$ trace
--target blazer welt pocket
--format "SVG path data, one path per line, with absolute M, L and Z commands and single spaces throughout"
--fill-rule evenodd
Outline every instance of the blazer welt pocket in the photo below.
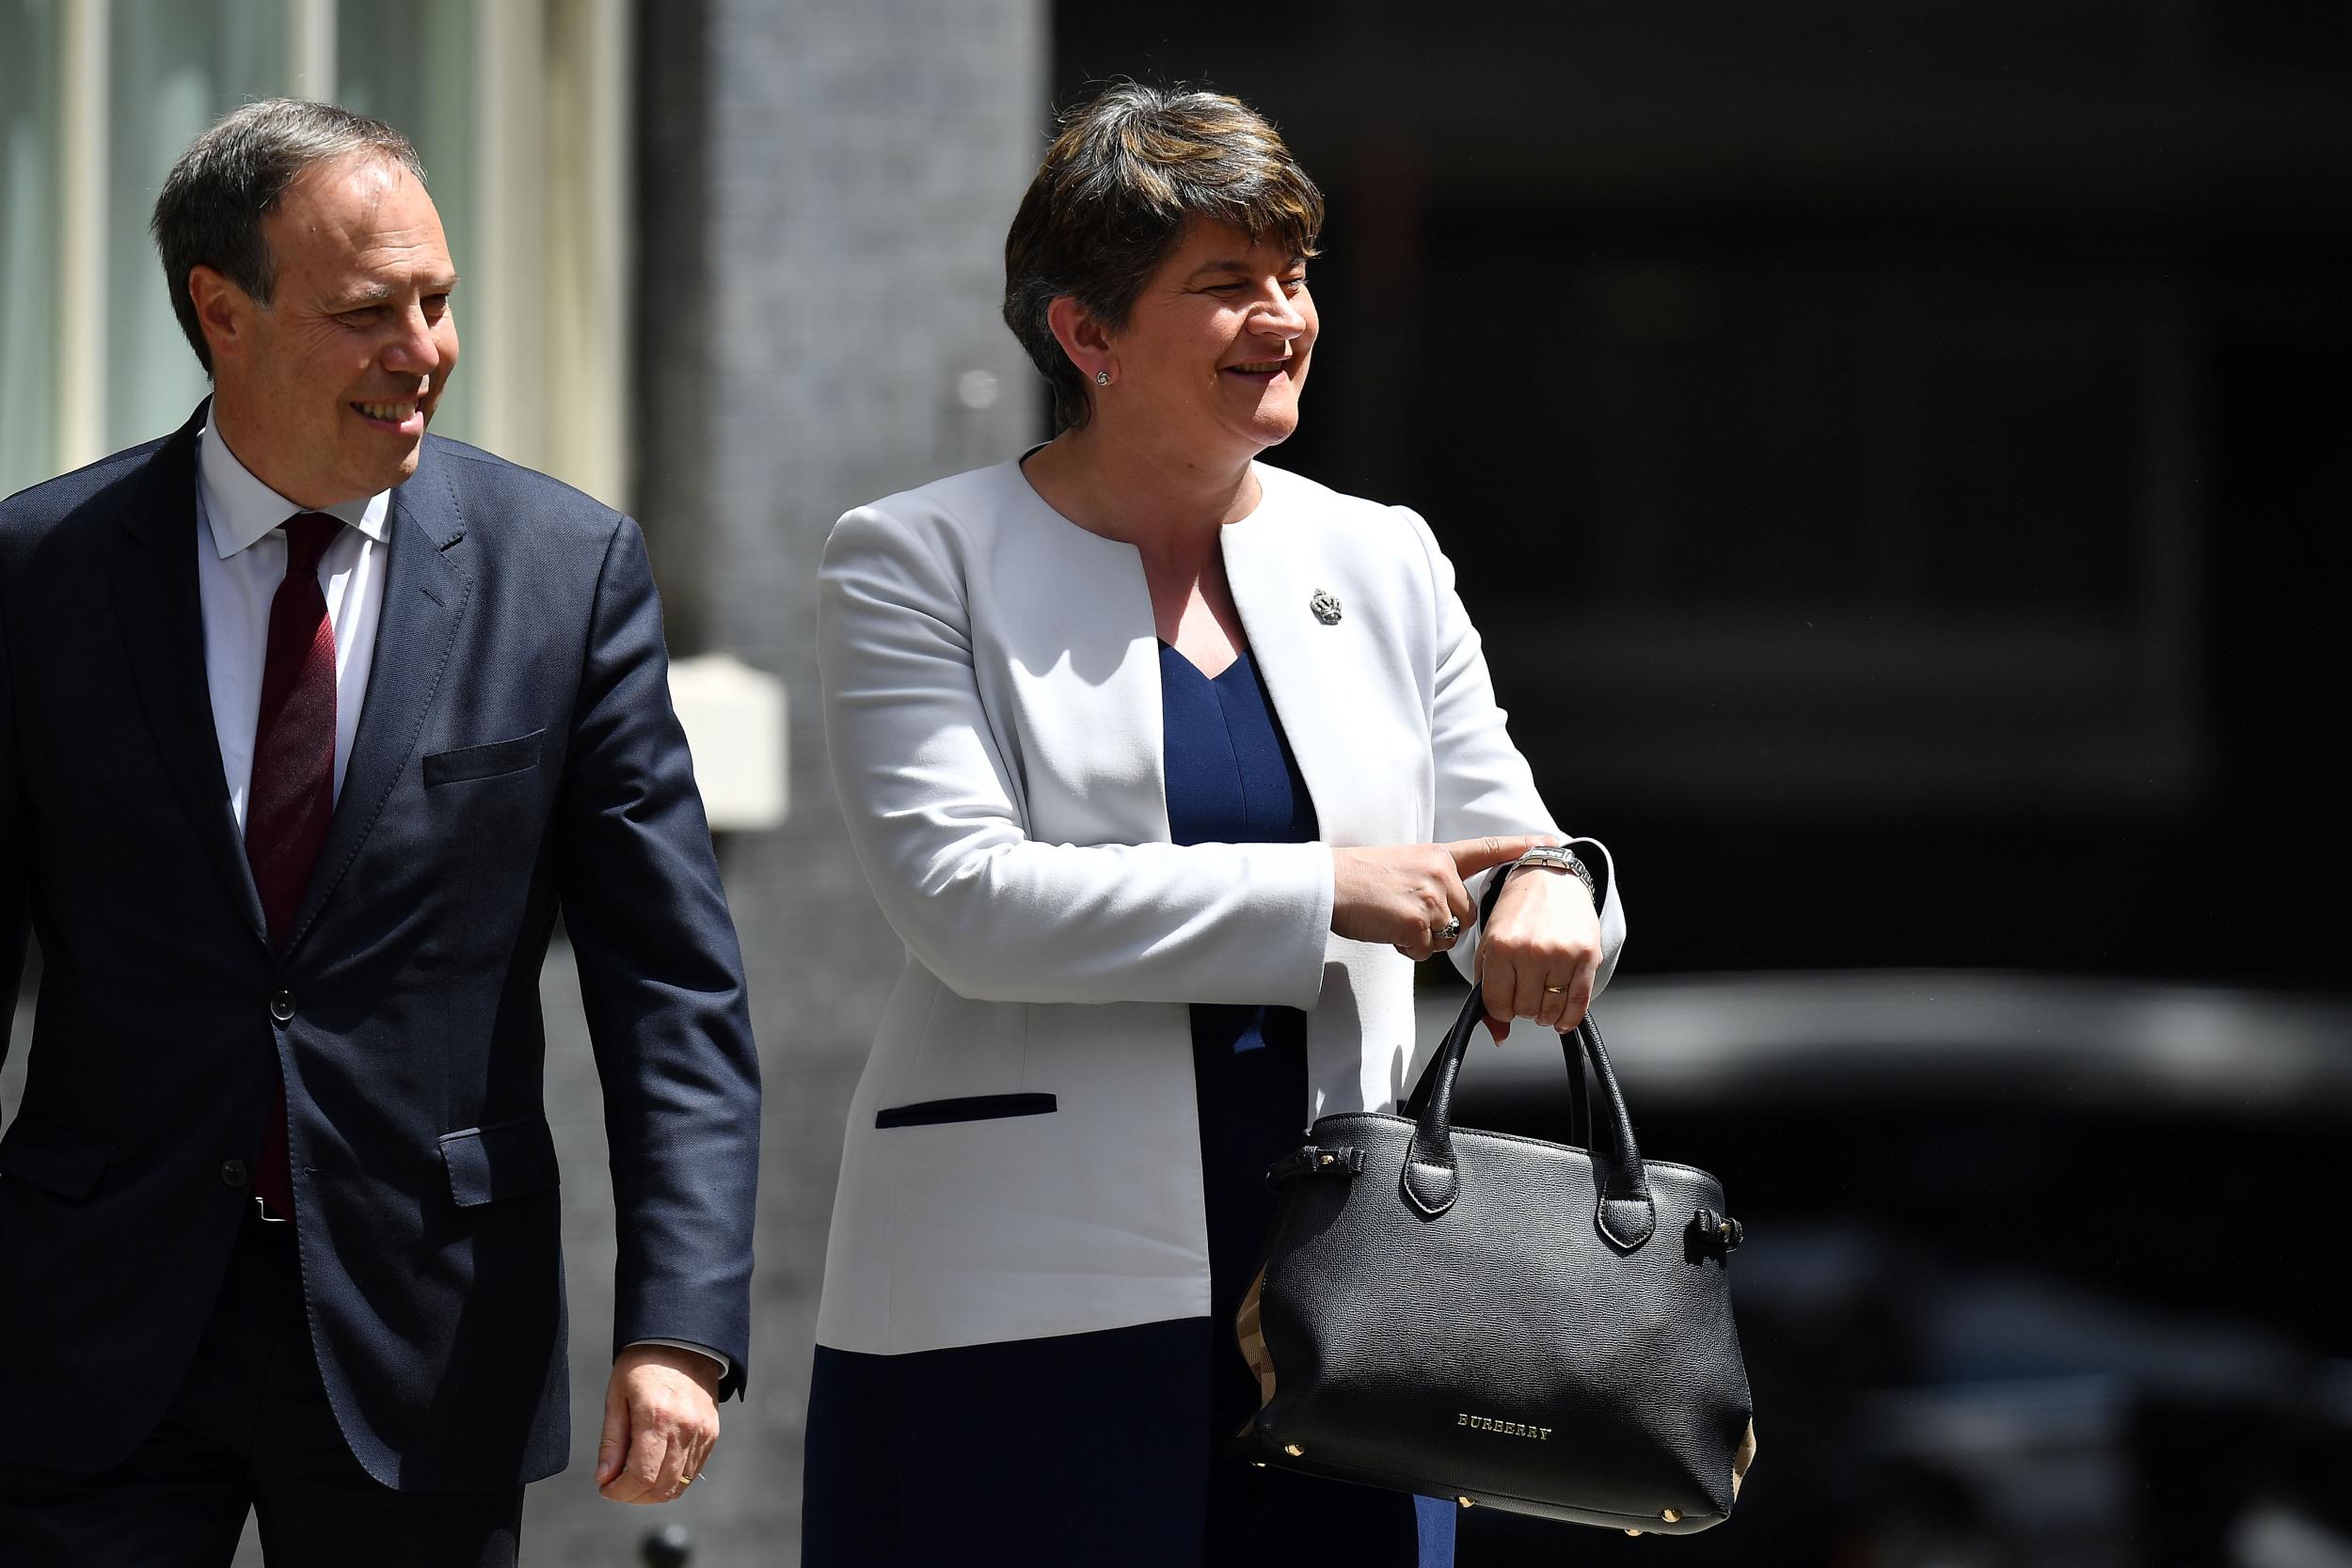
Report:
M 423 781 L 428 786 L 502 775 L 535 767 L 539 760 L 544 728 L 523 736 L 425 755 L 422 759 Z
M 69 1199 L 80 1200 L 91 1193 L 114 1148 L 113 1140 L 69 1128 L 36 1116 L 20 1113 L 0 1140 L 0 1176 L 20 1179 Z
M 560 1184 L 560 1169 L 550 1128 L 542 1117 L 530 1117 L 443 1134 L 438 1141 L 447 1171 L 453 1201 L 458 1208 L 472 1208 L 503 1199 L 551 1190 Z
M 875 1122 L 878 1130 L 1025 1117 L 1057 1113 L 1057 1098 L 1051 1093 L 1016 1093 L 936 1100 L 883 1108 L 877 1113 Z

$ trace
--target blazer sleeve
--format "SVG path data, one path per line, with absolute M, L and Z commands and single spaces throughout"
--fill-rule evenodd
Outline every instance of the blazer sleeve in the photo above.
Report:
M 27 890 L 15 735 L 13 689 L 9 672 L 5 621 L 0 621 L 0 1066 L 5 1066 L 11 1050 L 15 1006 L 27 943 Z
M 618 1230 L 613 1347 L 666 1338 L 712 1348 L 730 1363 L 721 1396 L 741 1391 L 746 1378 L 760 1090 L 739 942 L 729 917 L 684 735 L 671 707 L 660 604 L 641 535 L 634 522 L 621 517 L 605 546 L 560 799 L 559 884 L 602 1089 Z
M 916 959 L 956 992 L 977 1000 L 1069 1003 L 1164 1002 L 1311 1006 L 1321 990 L 1332 902 L 1331 854 L 1322 844 L 1052 844 L 1029 838 L 1017 800 L 1014 771 L 981 696 L 962 575 L 942 541 L 867 507 L 845 515 L 830 536 L 821 575 L 819 652 L 824 712 L 834 779 L 853 844 L 884 914 Z
M 1602 956 L 1595 985 L 1596 997 L 1612 978 L 1626 935 L 1624 909 L 1611 856 L 1597 840 L 1563 833 L 1539 796 L 1529 766 L 1508 736 L 1505 713 L 1497 704 L 1481 641 L 1456 591 L 1455 573 L 1425 523 L 1416 513 L 1398 507 L 1426 556 L 1434 598 L 1435 668 L 1432 688 L 1431 736 L 1436 782 L 1435 838 L 1442 843 L 1489 834 L 1549 833 L 1570 845 L 1594 875 L 1599 897 Z M 1476 924 L 1449 952 L 1464 978 L 1474 978 L 1481 927 Z M 1481 873 L 1466 884 L 1475 903 L 1480 902 L 1498 869 Z

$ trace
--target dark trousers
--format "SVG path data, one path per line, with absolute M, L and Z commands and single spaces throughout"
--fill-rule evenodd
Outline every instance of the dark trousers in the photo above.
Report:
M 802 1559 L 804 1568 L 1307 1568 L 1332 1562 L 1358 1568 L 1452 1568 L 1456 1504 L 1247 1465 L 1223 1456 L 1225 1434 L 1210 1428 L 1211 1323 L 1192 1318 L 1085 1334 L 885 1356 L 816 1348 L 806 1432 Z
M 263 1224 L 256 1214 L 244 1227 L 211 1322 L 185 1381 L 157 1429 L 127 1461 L 92 1476 L 0 1465 L 0 1563 L 8 1568 L 225 1568 L 233 1558 L 248 1510 L 255 1513 L 267 1562 L 275 1568 L 510 1568 L 516 1561 L 522 1502 L 520 1486 L 480 1493 L 401 1493 L 376 1482 L 352 1457 L 326 1399 L 310 1340 L 292 1226 Z

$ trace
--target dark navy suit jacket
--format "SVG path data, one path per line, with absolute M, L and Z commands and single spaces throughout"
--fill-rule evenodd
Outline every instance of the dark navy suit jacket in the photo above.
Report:
M 673 1337 L 723 1351 L 736 1393 L 745 1372 L 759 1088 L 740 963 L 683 736 L 671 711 L 659 602 L 637 526 L 573 489 L 471 448 L 428 436 L 416 474 L 393 492 L 387 584 L 372 673 L 331 828 L 287 952 L 274 957 L 230 807 L 205 677 L 196 566 L 198 416 L 178 433 L 0 502 L 0 1022 L 21 974 L 28 919 L 44 959 L 23 1103 L 0 1145 L 0 1460 L 92 1471 L 124 1459 L 154 1427 L 188 1367 L 246 1212 L 280 1070 L 287 1088 L 303 1288 L 326 1391 L 358 1460 L 381 1481 L 408 1490 L 507 1486 L 561 1469 L 569 1445 L 557 1160 L 542 1104 L 541 963 L 560 911 L 573 942 L 604 1099 L 619 1236 L 614 1344 Z

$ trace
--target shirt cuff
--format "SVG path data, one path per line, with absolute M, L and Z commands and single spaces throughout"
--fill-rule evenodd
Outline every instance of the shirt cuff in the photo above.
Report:
M 709 1359 L 716 1364 L 723 1383 L 731 1371 L 731 1361 L 726 1355 L 707 1346 L 686 1340 L 659 1338 L 652 1338 L 630 1342 L 629 1349 L 641 1345 L 658 1345 L 687 1351 Z

